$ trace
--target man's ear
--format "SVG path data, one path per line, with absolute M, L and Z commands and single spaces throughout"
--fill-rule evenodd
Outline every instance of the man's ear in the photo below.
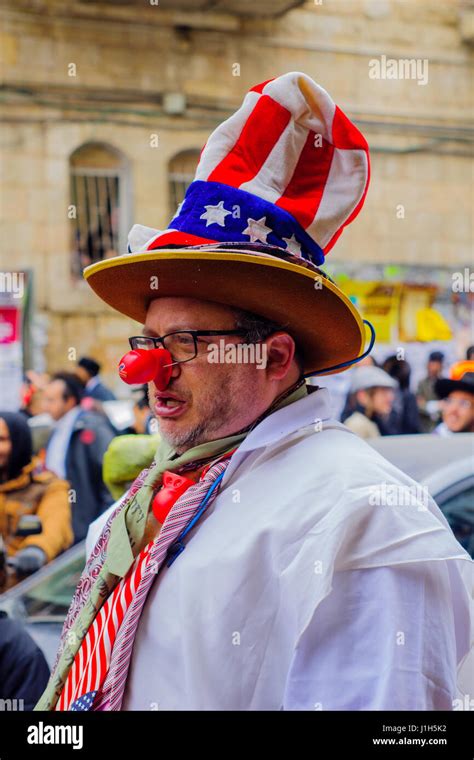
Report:
M 356 399 L 359 404 L 364 407 L 366 407 L 368 403 L 369 397 L 369 395 L 366 390 L 360 390 L 356 392 Z
M 266 355 L 266 368 L 270 378 L 274 380 L 280 380 L 285 378 L 291 370 L 293 363 L 297 371 L 298 369 L 294 359 L 296 346 L 294 340 L 287 332 L 279 331 L 269 336 L 263 343 L 263 345 Z
M 70 396 L 66 401 L 67 410 L 69 411 L 77 405 L 76 402 L 75 398 L 72 396 Z

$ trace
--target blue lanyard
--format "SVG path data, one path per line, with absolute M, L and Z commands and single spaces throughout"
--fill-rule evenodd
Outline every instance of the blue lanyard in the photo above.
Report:
M 216 479 L 210 487 L 200 504 L 197 511 L 190 521 L 176 539 L 169 547 L 167 553 L 168 560 L 165 565 L 169 568 L 175 560 L 184 550 L 186 545 L 182 543 L 182 540 L 194 526 L 206 509 L 210 498 L 215 489 L 216 489 L 225 475 L 225 470 Z

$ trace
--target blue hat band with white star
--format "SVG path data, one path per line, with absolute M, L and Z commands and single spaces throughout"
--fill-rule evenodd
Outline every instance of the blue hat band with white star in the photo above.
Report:
M 278 247 L 319 265 L 323 263 L 325 258 L 322 250 L 289 213 L 274 204 L 255 195 L 222 183 L 196 180 L 189 187 L 177 214 L 170 223 L 168 231 L 175 230 L 208 240 L 218 242 L 257 242 Z M 153 248 L 159 243 L 159 235 Z

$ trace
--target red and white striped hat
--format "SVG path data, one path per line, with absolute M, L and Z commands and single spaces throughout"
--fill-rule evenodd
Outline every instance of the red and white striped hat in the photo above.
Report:
M 266 231 L 256 227 L 254 237 L 260 231 L 260 242 L 278 246 L 321 264 L 346 225 L 354 219 L 363 205 L 369 182 L 369 159 L 367 142 L 361 133 L 333 101 L 327 92 L 305 74 L 292 72 L 253 87 L 247 94 L 239 110 L 212 133 L 203 149 L 195 177 L 176 216 L 167 230 L 159 232 L 137 226 L 131 231 L 130 250 L 148 250 L 170 245 L 194 245 L 212 242 L 253 242 L 251 232 L 245 232 L 248 217 L 256 222 L 264 216 Z M 237 205 L 240 214 L 230 216 Z
M 84 272 L 89 283 L 101 297 L 119 311 L 143 322 L 151 298 L 169 295 L 191 296 L 237 306 L 290 326 L 314 370 L 315 364 L 328 366 L 328 359 L 351 360 L 360 353 L 364 333 L 361 319 L 350 302 L 318 268 L 346 226 L 357 216 L 364 202 L 369 182 L 369 158 L 367 140 L 320 86 L 304 73 L 292 72 L 255 86 L 248 92 L 239 110 L 215 129 L 203 149 L 193 182 L 170 225 L 163 232 L 135 224 L 129 236 L 129 253 L 88 267 Z M 158 292 L 151 293 L 149 282 L 154 275 L 160 277 Z M 326 336 L 322 338 L 322 311 Z M 315 288 L 315 276 L 323 284 Z M 327 325 L 333 317 L 338 324 Z

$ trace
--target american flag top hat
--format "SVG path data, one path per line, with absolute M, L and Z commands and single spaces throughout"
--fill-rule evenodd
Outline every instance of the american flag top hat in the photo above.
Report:
M 120 312 L 144 324 L 149 302 L 160 297 L 188 297 L 217 302 L 246 310 L 276 322 L 293 335 L 304 356 L 305 374 L 315 374 L 329 367 L 339 372 L 359 357 L 365 341 L 364 323 L 354 306 L 320 268 L 345 226 L 357 216 L 365 200 L 370 172 L 368 144 L 362 134 L 319 85 L 303 73 L 291 72 L 251 88 L 238 111 L 214 130 L 202 151 L 196 175 L 168 228 L 161 231 L 135 224 L 129 235 L 129 253 L 90 265 L 83 274 L 99 297 Z

